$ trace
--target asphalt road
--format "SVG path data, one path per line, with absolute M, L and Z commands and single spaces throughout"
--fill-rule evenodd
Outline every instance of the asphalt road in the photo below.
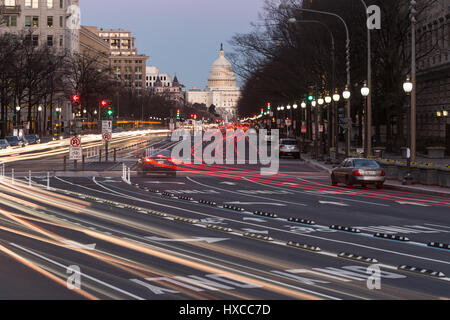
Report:
M 122 180 L 121 171 L 110 170 L 93 175 L 56 172 L 50 182 L 52 190 L 46 190 L 46 179 L 42 176 L 32 177 L 33 187 L 29 187 L 25 177 L 16 179 L 14 184 L 6 177 L 0 184 L 0 239 L 1 281 L 0 298 L 85 299 L 384 299 L 450 299 L 450 250 L 427 246 L 429 242 L 450 243 L 449 198 L 386 189 L 332 187 L 328 175 L 292 158 L 280 159 L 280 173 L 272 176 L 260 176 L 258 166 L 248 164 L 229 166 L 182 165 L 176 177 L 132 175 L 131 184 Z M 120 159 L 134 170 L 137 156 L 142 150 L 138 148 L 125 149 Z M 81 289 L 68 290 L 67 281 L 73 283 L 75 273 L 67 269 L 72 266 L 72 270 L 80 270 Z M 170 141 L 151 140 L 148 144 L 161 149 L 173 145 Z M 374 237 L 375 233 L 406 237 L 409 241 Z M 379 289 L 370 285 L 379 283 L 370 270 L 380 269 Z M 403 265 L 417 268 L 410 271 L 399 269 Z M 39 166 L 38 160 L 32 160 L 29 164 Z M 336 229 L 348 227 L 347 231 Z

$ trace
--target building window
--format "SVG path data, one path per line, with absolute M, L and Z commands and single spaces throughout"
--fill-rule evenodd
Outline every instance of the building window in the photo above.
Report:
M 26 16 L 25 19 L 25 27 L 31 27 L 31 16 Z
M 15 0 L 6 0 L 5 2 L 5 6 L 15 6 Z
M 4 25 L 7 27 L 16 27 L 17 25 L 17 16 L 4 16 Z
M 60 7 L 62 10 L 63 6 L 63 0 L 60 0 Z
M 33 46 L 39 46 L 39 36 L 37 35 L 33 35 L 32 40 L 33 38 Z
M 32 21 L 32 26 L 36 28 L 39 27 L 39 16 L 33 16 Z
M 53 46 L 53 35 L 48 35 L 47 38 L 47 45 L 51 47 Z
M 59 42 L 59 46 L 62 47 L 63 47 L 63 35 L 60 35 Z
M 52 9 L 53 7 L 53 0 L 47 0 L 47 8 Z
M 47 26 L 50 28 L 54 27 L 53 26 L 53 16 L 48 16 L 47 19 Z
M 63 26 L 63 16 L 60 16 L 59 19 L 59 24 L 62 29 Z
M 31 9 L 32 5 L 31 0 L 25 0 L 25 8 L 29 9 L 30 7 Z

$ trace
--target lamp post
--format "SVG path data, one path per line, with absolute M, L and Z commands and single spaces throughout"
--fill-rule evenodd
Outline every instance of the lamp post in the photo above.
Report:
M 338 18 L 343 24 L 345 28 L 346 34 L 346 62 L 347 84 L 347 88 L 349 88 L 351 84 L 351 79 L 350 70 L 351 66 L 350 61 L 350 36 L 348 27 L 344 19 L 340 16 L 334 13 L 330 12 L 299 8 L 294 8 L 282 3 L 279 6 L 280 9 L 291 9 L 306 12 L 315 13 L 319 14 L 332 16 Z M 346 151 L 348 157 L 350 152 L 351 127 L 346 131 Z M 346 100 L 346 116 L 347 120 L 345 120 L 350 122 L 351 113 L 350 106 L 351 106 L 350 99 L 350 94 Z
M 364 98 L 366 98 L 365 111 L 366 109 L 365 116 L 365 126 L 363 134 L 363 141 L 364 153 L 366 157 L 370 155 L 371 141 L 370 131 L 368 125 L 369 127 L 369 120 L 367 99 L 370 94 L 370 90 L 368 86 L 367 87 L 367 82 L 365 81 L 363 86 L 361 89 L 361 93 Z
M 20 106 L 16 106 L 16 127 L 18 130 L 20 119 L 20 112 L 21 108 Z
M 291 105 L 288 104 L 286 108 L 289 112 L 286 117 L 287 117 L 287 120 L 290 120 L 290 124 L 292 124 L 292 114 Z M 289 138 L 290 134 L 290 126 L 288 121 L 286 121 L 287 133 L 287 138 Z
M 407 185 L 412 184 L 413 180 L 411 173 L 411 170 L 410 165 L 412 160 L 411 157 L 412 156 L 411 151 L 412 137 L 412 133 L 411 128 L 409 131 L 407 144 L 408 146 L 406 151 L 407 165 L 407 173 L 403 180 L 403 184 Z M 403 89 L 408 96 L 409 96 L 414 89 L 414 85 L 413 84 L 410 80 L 409 75 L 403 85 Z
M 411 30 L 411 81 L 412 85 L 411 96 L 411 114 L 410 119 L 411 143 L 411 161 L 415 163 L 416 155 L 416 46 L 416 25 L 417 21 L 415 17 L 416 12 L 416 4 L 417 4 L 415 0 L 410 0 L 410 8 Z
M 41 113 L 43 109 L 41 105 L 38 106 L 37 121 L 37 132 L 40 136 L 41 132 Z
M 333 118 L 332 125 L 332 144 L 335 149 L 335 156 L 337 159 L 339 154 L 338 141 L 338 130 L 337 132 L 338 119 L 337 104 L 340 100 L 340 96 L 338 93 L 337 89 L 335 89 L 335 92 L 332 98 L 333 98 L 332 113 L 332 120 Z
M 449 112 L 442 107 L 441 110 L 440 110 L 436 112 L 436 117 L 437 115 L 438 119 L 443 119 L 448 117 Z M 439 137 L 441 137 L 441 133 L 440 126 L 439 127 Z M 445 124 L 444 126 L 444 131 L 445 129 Z

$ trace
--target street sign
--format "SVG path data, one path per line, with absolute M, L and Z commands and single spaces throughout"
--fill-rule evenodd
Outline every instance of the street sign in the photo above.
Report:
M 107 120 L 109 121 L 102 121 L 102 133 L 112 133 L 112 121 L 111 121 Z
M 110 141 L 112 137 L 111 133 L 107 132 L 106 132 L 102 134 L 103 141 L 108 142 Z
M 74 137 L 70 140 L 70 144 L 72 148 L 73 147 L 76 148 L 81 146 L 81 142 L 80 138 L 76 137 Z
M 307 127 L 303 125 L 301 128 L 301 133 L 306 133 L 307 131 Z
M 69 160 L 82 160 L 82 151 L 81 142 L 80 138 L 76 137 L 74 137 L 70 140 L 69 155 Z

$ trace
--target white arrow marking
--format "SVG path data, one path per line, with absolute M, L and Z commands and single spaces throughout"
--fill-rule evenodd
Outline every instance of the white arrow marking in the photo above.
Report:
M 298 184 L 293 183 L 289 183 L 285 182 L 282 184 L 287 185 L 294 186 L 298 186 Z
M 244 202 L 237 201 L 233 202 L 226 202 L 227 204 L 231 204 L 248 205 L 267 205 L 278 206 L 282 206 L 282 207 L 286 206 L 286 205 L 278 203 L 262 202 Z
M 322 204 L 328 204 L 340 206 L 348 206 L 347 204 L 339 202 L 325 201 L 323 201 L 319 200 L 319 203 Z
M 185 185 L 185 183 L 183 182 L 169 182 L 153 181 L 148 181 L 147 183 L 157 184 L 161 184 L 165 183 L 168 184 L 172 184 Z
M 268 234 L 268 231 L 266 230 L 258 230 L 247 228 L 243 228 L 245 229 L 241 229 L 243 230 L 250 233 L 261 234 Z
M 79 249 L 90 250 L 95 250 L 96 243 L 90 244 L 82 244 L 75 241 L 69 240 L 64 240 L 66 241 L 62 241 L 70 247 Z
M 243 220 L 246 221 L 248 220 L 258 222 L 265 222 L 267 221 L 259 218 L 252 218 L 244 217 Z
M 429 207 L 430 205 L 419 203 L 414 202 L 410 202 L 396 201 L 398 203 L 402 205 L 413 205 L 425 207 Z
M 228 240 L 228 238 L 216 238 L 200 237 L 196 237 L 188 239 L 174 239 L 162 238 L 151 236 L 153 237 L 144 237 L 147 239 L 155 241 L 164 242 L 202 242 L 213 243 Z
M 232 182 L 222 182 L 219 184 L 224 184 L 232 186 L 236 185 L 236 183 Z

